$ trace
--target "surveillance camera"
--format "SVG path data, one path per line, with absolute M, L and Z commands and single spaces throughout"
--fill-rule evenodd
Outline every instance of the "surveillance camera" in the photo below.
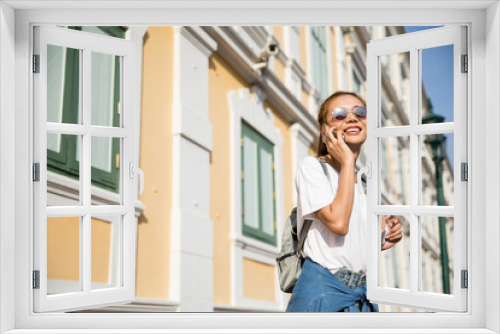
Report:
M 268 65 L 269 58 L 272 56 L 276 56 L 279 52 L 279 48 L 278 44 L 275 43 L 270 40 L 269 39 L 264 48 L 261 52 L 259 58 L 257 59 L 257 63 L 253 64 L 253 68 L 256 70 L 260 70 L 266 68 Z
M 266 53 L 270 56 L 274 56 L 278 54 L 279 52 L 279 46 L 276 44 L 271 42 L 266 45 Z
M 261 53 L 261 58 L 266 60 L 270 57 L 272 56 L 276 56 L 279 52 L 279 46 L 275 43 L 271 41 L 268 41 L 265 46 Z

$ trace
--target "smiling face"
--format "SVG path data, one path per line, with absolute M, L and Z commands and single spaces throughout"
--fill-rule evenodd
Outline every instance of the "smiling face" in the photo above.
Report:
M 367 131 L 367 122 L 366 118 L 358 118 L 354 113 L 354 107 L 359 106 L 364 106 L 363 102 L 351 95 L 342 95 L 335 98 L 328 103 L 325 122 L 331 127 L 333 131 L 338 131 L 340 130 L 344 132 L 344 139 L 347 144 L 361 145 L 366 141 Z M 333 111 L 340 107 L 345 108 L 348 112 L 347 117 L 343 120 L 340 121 L 333 118 Z

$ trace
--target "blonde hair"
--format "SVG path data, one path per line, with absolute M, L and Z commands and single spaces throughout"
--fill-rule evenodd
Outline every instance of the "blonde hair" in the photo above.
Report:
M 318 122 L 320 126 L 326 123 L 326 117 L 328 110 L 328 104 L 336 98 L 341 96 L 348 95 L 355 97 L 360 100 L 363 104 L 363 106 L 366 106 L 366 101 L 357 94 L 353 92 L 343 91 L 337 91 L 326 99 L 321 105 L 319 109 L 318 116 Z M 319 157 L 328 154 L 327 148 L 322 139 L 322 133 L 320 130 L 320 134 L 317 155 Z

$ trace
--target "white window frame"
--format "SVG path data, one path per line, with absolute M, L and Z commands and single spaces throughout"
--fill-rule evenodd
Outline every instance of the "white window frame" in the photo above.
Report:
M 500 199 L 498 167 L 500 152 L 493 150 L 485 156 L 484 147 L 498 147 L 500 140 L 497 129 L 500 120 L 496 110 L 500 109 L 498 94 L 500 88 L 499 47 L 500 13 L 497 1 L 448 3 L 444 1 L 434 1 L 431 8 L 425 6 L 430 4 L 407 1 L 397 3 L 398 9 L 394 9 L 392 4 L 380 0 L 378 9 L 362 9 L 363 2 L 332 2 L 328 4 L 307 4 L 316 10 L 303 11 L 298 4 L 282 3 L 283 8 L 255 10 L 261 8 L 262 3 L 254 4 L 253 12 L 240 9 L 249 3 L 232 4 L 223 10 L 213 2 L 205 2 L 196 9 L 174 3 L 155 4 L 163 8 L 151 10 L 128 10 L 119 8 L 120 4 L 103 3 L 112 9 L 106 19 L 106 24 L 127 25 L 138 24 L 142 25 L 210 23 L 216 25 L 233 23 L 285 25 L 293 20 L 296 25 L 310 25 L 313 16 L 317 25 L 333 24 L 344 25 L 396 25 L 402 22 L 412 25 L 465 24 L 469 26 L 470 42 L 469 109 L 468 130 L 472 135 L 468 145 L 471 153 L 469 171 L 470 189 L 469 220 L 474 222 L 474 229 L 467 230 L 472 242 L 467 245 L 469 254 L 469 313 L 347 315 L 316 314 L 234 315 L 155 314 L 142 315 L 132 314 L 65 314 L 35 315 L 31 312 L 30 270 L 27 247 L 31 219 L 30 180 L 30 165 L 32 122 L 30 115 L 31 107 L 27 98 L 32 92 L 30 82 L 30 25 L 37 23 L 70 22 L 74 24 L 102 24 L 102 11 L 95 2 L 61 3 L 56 5 L 43 1 L 32 3 L 9 1 L 0 3 L 0 65 L 2 73 L 0 80 L 0 180 L 2 184 L 0 191 L 0 290 L 2 297 L 0 305 L 1 332 L 6 332 L 15 329 L 17 334 L 30 327 L 30 333 L 38 333 L 40 328 L 65 328 L 64 332 L 74 332 L 69 328 L 93 328 L 87 332 L 98 333 L 114 328 L 138 328 L 138 324 L 143 323 L 150 328 L 163 328 L 167 325 L 173 328 L 163 332 L 176 332 L 175 328 L 193 328 L 192 332 L 203 332 L 202 328 L 212 328 L 211 332 L 220 332 L 224 328 L 267 328 L 269 332 L 283 332 L 288 327 L 306 333 L 305 327 L 318 331 L 342 332 L 342 328 L 351 328 L 350 333 L 387 333 L 389 328 L 396 328 L 398 333 L 414 333 L 414 328 L 420 328 L 421 332 L 456 333 L 459 329 L 468 333 L 494 333 L 500 331 L 499 313 L 500 309 L 498 272 L 500 268 L 500 261 L 493 255 L 486 267 L 484 257 L 486 248 L 495 255 L 499 253 L 499 227 L 496 223 L 500 210 L 498 203 Z M 67 6 L 68 10 L 39 10 L 55 6 Z M 217 18 L 207 17 L 207 8 L 217 11 Z M 136 7 L 151 5 L 145 2 Z M 487 117 L 471 117 L 476 114 Z

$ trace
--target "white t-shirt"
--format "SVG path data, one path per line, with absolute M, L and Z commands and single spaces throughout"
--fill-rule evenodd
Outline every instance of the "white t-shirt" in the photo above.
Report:
M 314 212 L 332 203 L 337 193 L 340 174 L 332 166 L 325 162 L 328 178 L 316 157 L 308 156 L 301 160 L 297 169 L 296 181 L 297 199 L 297 223 L 299 234 L 302 228 L 304 219 L 313 219 L 304 247 L 304 255 L 310 258 L 315 262 L 334 273 L 340 268 L 345 268 L 366 274 L 366 260 L 365 255 L 367 242 L 366 195 L 358 191 L 357 183 L 354 184 L 354 197 L 349 226 L 349 230 L 346 236 L 336 234 L 326 227 L 316 216 Z

